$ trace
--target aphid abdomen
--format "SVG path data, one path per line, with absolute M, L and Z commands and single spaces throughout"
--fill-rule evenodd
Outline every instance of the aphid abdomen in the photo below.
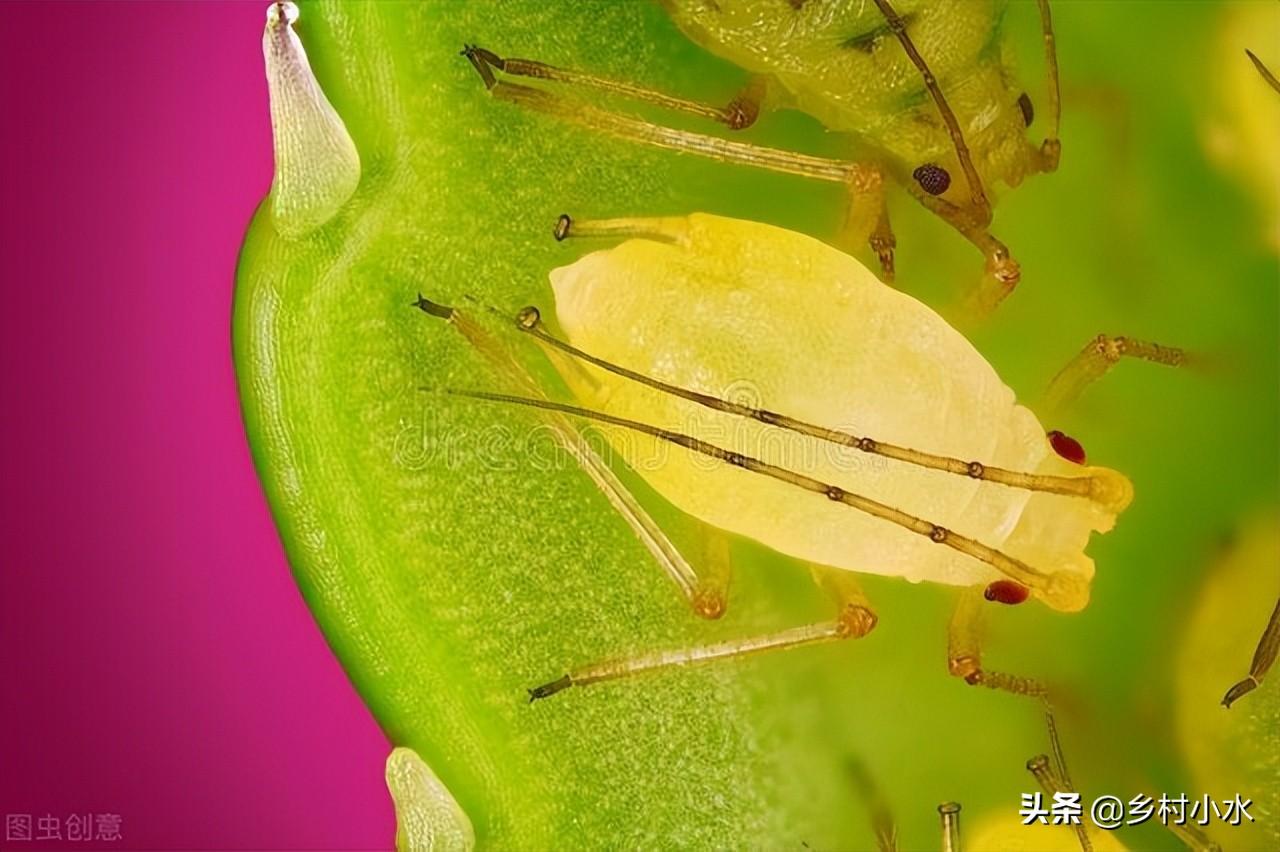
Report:
M 671 1 L 667 5 L 677 26 L 706 49 L 754 73 L 775 79 L 788 104 L 813 116 L 831 130 L 850 134 L 855 156 L 895 162 L 898 180 L 904 180 L 920 165 L 936 161 L 958 176 L 961 168 L 945 126 L 926 89 L 925 80 L 898 42 L 882 13 L 872 1 L 807 2 L 797 10 L 777 0 L 726 0 L 715 4 Z M 1039 166 L 1026 136 L 1026 120 L 1018 102 L 1023 90 L 1014 78 L 1010 54 L 1001 38 L 1007 0 L 895 0 L 893 5 L 946 96 L 969 143 L 975 167 L 988 188 L 999 182 L 1014 186 Z M 968 189 L 961 180 L 948 200 L 964 204 Z
M 1043 431 L 971 345 L 928 307 L 882 284 L 857 261 L 811 238 L 766 225 L 693 214 L 675 243 L 636 239 L 552 272 L 559 323 L 573 344 L 596 355 L 680 386 L 745 402 L 822 425 L 918 449 L 1020 470 L 1035 469 L 1048 449 Z M 709 523 L 748 536 L 795 557 L 852 570 L 963 585 L 988 582 L 1000 576 L 984 563 L 823 497 L 638 436 L 605 429 L 620 454 L 673 504 Z M 1016 527 L 1029 493 L 917 466 L 779 430 L 770 424 L 713 411 L 593 369 L 595 384 L 566 373 L 584 403 L 618 415 L 683 432 L 859 493 L 997 548 Z
M 899 45 L 884 16 L 870 0 L 838 3 L 813 0 L 796 10 L 777 0 L 731 0 L 714 4 L 671 2 L 667 4 L 673 19 L 686 35 L 709 51 L 752 72 L 775 78 L 789 94 L 795 106 L 821 120 L 829 129 L 878 138 L 877 128 L 887 127 L 901 113 L 930 105 L 923 79 Z M 973 73 L 979 64 L 1000 58 L 990 47 L 997 38 L 1006 0 L 937 0 L 933 2 L 898 0 L 894 5 L 943 88 Z

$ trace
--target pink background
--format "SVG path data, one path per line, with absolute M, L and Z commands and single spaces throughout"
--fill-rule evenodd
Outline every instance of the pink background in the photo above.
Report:
M 0 814 L 119 813 L 124 840 L 102 848 L 386 848 L 394 835 L 393 813 L 381 778 L 387 743 L 336 664 L 295 589 L 252 468 L 240 420 L 228 341 L 235 258 L 247 220 L 270 184 L 271 148 L 260 42 L 266 2 L 243 3 L 3 4 L 0 8 L 0 240 L 3 446 L 0 580 Z M 0 825 L 0 846 L 15 849 L 92 847 L 83 843 L 4 842 Z

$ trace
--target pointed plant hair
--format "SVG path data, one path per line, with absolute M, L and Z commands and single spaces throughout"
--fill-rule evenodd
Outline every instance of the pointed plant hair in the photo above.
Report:
M 360 181 L 361 169 L 360 157 L 343 121 L 325 95 L 311 69 L 305 49 L 293 28 L 301 13 L 293 2 L 277 2 L 268 7 L 263 47 L 269 92 L 275 163 L 270 203 L 277 231 L 286 238 L 301 238 L 328 222 L 351 197 Z

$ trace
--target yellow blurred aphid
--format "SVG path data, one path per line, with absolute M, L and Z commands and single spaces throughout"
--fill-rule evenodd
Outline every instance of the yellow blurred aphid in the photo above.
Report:
M 1260 635 L 1265 637 L 1280 594 L 1280 512 L 1273 507 L 1246 522 L 1218 556 L 1191 598 L 1194 602 L 1175 658 L 1177 739 L 1193 780 L 1192 792 L 1220 799 L 1239 794 L 1254 801 L 1248 812 L 1255 819 L 1236 826 L 1213 820 L 1204 830 L 1225 849 L 1280 849 L 1280 683 L 1269 679 L 1227 709 L 1222 706 L 1223 692 L 1240 678 L 1258 652 Z
M 1280 252 L 1280 93 L 1276 87 L 1274 72 L 1280 70 L 1280 2 L 1247 2 L 1228 5 L 1213 43 L 1213 73 L 1206 81 L 1209 92 L 1204 104 L 1207 110 L 1203 134 L 1208 153 L 1223 170 L 1229 173 L 1252 198 L 1264 225 L 1264 239 L 1272 251 Z
M 1007 0 L 675 0 L 664 0 L 672 20 L 691 40 L 752 74 L 744 89 L 724 107 L 698 102 L 536 61 L 501 57 L 485 48 L 467 46 L 464 51 L 495 97 L 624 138 L 679 151 L 844 184 L 850 196 L 841 246 L 851 249 L 865 241 L 880 258 L 885 280 L 893 280 L 895 243 L 885 198 L 886 182 L 900 186 L 974 244 L 986 257 L 986 276 L 974 303 L 979 311 L 993 308 L 1017 283 L 1021 271 L 1005 245 L 988 232 L 997 186 L 1015 187 L 1031 174 L 1056 170 L 1060 155 L 1057 59 L 1048 0 L 1038 1 L 1048 71 L 1047 130 L 1042 142 L 1032 142 L 1026 135 L 1036 116 L 1031 97 L 1014 75 L 1012 49 L 1002 37 Z M 739 132 L 769 109 L 788 108 L 807 112 L 849 140 L 847 158 L 816 157 L 668 127 L 603 109 L 547 88 L 514 83 L 504 77 L 528 78 L 623 97 L 718 122 Z
M 1016 813 L 1000 813 L 977 820 L 972 831 L 964 836 L 961 848 L 967 852 L 1026 852 L 1031 849 L 1040 852 L 1080 852 L 1081 847 L 1074 827 L 1061 825 L 1044 825 L 1037 821 L 1025 826 Z M 1124 852 L 1128 849 L 1113 832 L 1088 827 L 1087 834 L 1091 847 L 1096 852 Z

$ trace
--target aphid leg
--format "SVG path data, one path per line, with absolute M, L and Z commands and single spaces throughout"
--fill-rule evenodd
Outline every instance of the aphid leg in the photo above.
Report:
M 923 78 L 927 89 L 944 121 L 970 188 L 971 200 L 969 212 L 977 223 L 985 227 L 991 221 L 992 211 L 958 121 L 932 72 L 907 32 L 906 25 L 888 0 L 875 0 L 876 4 L 908 56 Z
M 492 96 L 547 115 L 628 140 L 683 153 L 692 153 L 723 162 L 747 165 L 783 173 L 840 183 L 850 183 L 863 168 L 857 163 L 781 150 L 668 127 L 592 106 L 580 100 L 564 97 L 553 92 L 500 80 L 493 72 L 503 70 L 492 53 L 473 48 L 465 52 Z
M 887 202 L 887 198 L 882 198 L 876 225 L 869 240 L 870 247 L 879 259 L 882 273 L 881 278 L 886 284 L 893 284 L 896 278 L 895 259 L 896 238 L 891 226 Z
M 1280 648 L 1280 600 L 1278 600 L 1253 656 L 1248 676 L 1231 687 L 1223 698 L 1222 704 L 1228 708 L 1237 700 L 1260 685 L 1265 675 L 1274 663 Z
M 1280 91 L 1280 82 L 1259 58 L 1250 50 L 1246 48 L 1246 53 L 1257 71 L 1270 86 L 1279 93 Z
M 553 232 L 556 240 L 561 241 L 572 238 L 589 238 L 620 239 L 639 238 L 682 245 L 687 239 L 687 219 L 683 217 L 628 217 L 607 219 L 577 220 L 566 214 L 560 214 Z
M 985 258 L 984 276 L 967 298 L 963 309 L 965 316 L 974 321 L 985 318 L 1014 290 L 1021 278 L 1020 266 L 1012 256 L 1007 246 L 988 231 L 986 224 L 975 221 L 963 210 L 941 198 L 929 195 L 912 182 L 902 183 L 918 202 L 949 224 L 977 248 Z
M 727 598 L 732 576 L 731 546 L 729 536 L 718 528 L 703 524 L 701 528 L 701 558 L 699 565 L 698 581 L 691 602 L 695 614 L 705 619 L 719 619 L 727 610 Z
M 962 807 L 956 802 L 946 802 L 939 805 L 937 809 L 940 816 L 942 835 L 942 852 L 960 852 L 961 848 L 959 832 L 959 815 Z
M 570 687 L 581 687 L 600 682 L 625 678 L 643 673 L 753 655 L 776 650 L 783 650 L 847 639 L 859 638 L 874 626 L 874 614 L 869 623 L 866 617 L 869 612 L 860 601 L 841 601 L 836 618 L 776 632 L 694 647 L 653 652 L 609 660 L 577 668 L 555 680 L 529 690 L 529 702 L 548 697 Z
M 1188 354 L 1182 349 L 1121 336 L 1113 337 L 1100 333 L 1086 345 L 1051 381 L 1045 395 L 1045 411 L 1058 410 L 1076 399 L 1088 386 L 1108 372 L 1121 358 L 1129 357 L 1174 367 L 1183 366 L 1188 362 Z
M 1049 0 L 1038 0 L 1039 11 L 1045 50 L 1049 109 L 1049 128 L 1048 133 L 1040 148 L 1041 168 L 1045 173 L 1057 170 L 1060 161 L 1061 145 L 1059 134 L 1061 107 L 1059 73 L 1056 48 L 1056 43 Z
M 500 57 L 488 50 L 467 44 L 462 53 L 489 84 L 495 70 L 510 75 L 550 81 L 584 89 L 594 90 L 651 104 L 664 109 L 696 116 L 722 123 L 734 130 L 744 129 L 754 123 L 759 115 L 767 93 L 767 80 L 763 77 L 753 77 L 740 93 L 723 107 L 670 95 L 654 90 L 532 60 Z
M 889 802 L 867 768 L 860 759 L 851 757 L 848 762 L 848 770 L 854 784 L 867 807 L 876 841 L 878 852 L 898 852 L 897 828 Z
M 839 619 L 843 621 L 850 636 L 857 638 L 867 635 L 876 626 L 878 619 L 856 576 L 852 572 L 815 564 L 810 566 L 811 575 L 816 585 L 828 593 L 839 608 Z
M 1044 708 L 1046 726 L 1059 777 L 1065 789 L 1073 788 L 1058 732 L 1056 720 L 1046 687 L 1039 680 L 985 669 L 982 665 L 984 607 L 982 594 L 968 590 L 961 593 L 949 627 L 948 667 L 951 674 L 961 678 L 970 685 L 979 685 L 1039 700 Z M 1088 849 L 1087 838 L 1083 838 L 1082 843 Z
M 894 248 L 897 242 L 890 226 L 883 171 L 877 164 L 864 164 L 862 172 L 850 181 L 848 188 L 849 199 L 844 222 L 834 241 L 836 246 L 851 253 L 857 252 L 864 243 L 869 245 L 880 261 L 883 282 L 891 284 L 894 279 Z
M 1026 766 L 1036 779 L 1044 792 L 1051 796 L 1061 793 L 1075 792 L 1069 780 L 1054 770 L 1047 755 L 1041 754 L 1028 760 Z M 1077 822 L 1072 824 L 1083 852 L 1092 852 L 1093 847 L 1083 822 Z
M 1209 838 L 1201 827 L 1197 826 L 1193 820 L 1189 819 L 1181 822 L 1177 819 L 1164 821 L 1164 827 L 1187 847 L 1192 852 L 1224 852 L 1220 844 Z M 1145 784 L 1138 792 L 1150 797 L 1154 801 L 1159 801 L 1160 793 L 1149 784 Z
M 727 547 L 722 554 L 711 548 L 705 551 L 706 577 L 701 576 L 603 459 L 596 452 L 564 414 L 546 410 L 542 419 L 550 428 L 554 441 L 579 465 L 636 535 L 680 591 L 694 612 L 708 618 L 716 618 L 724 613 L 724 595 L 728 584 Z M 508 384 L 537 398 L 546 398 L 533 378 L 493 336 L 464 312 L 429 300 L 420 294 L 412 305 L 427 314 L 448 321 L 473 346 L 481 353 Z

